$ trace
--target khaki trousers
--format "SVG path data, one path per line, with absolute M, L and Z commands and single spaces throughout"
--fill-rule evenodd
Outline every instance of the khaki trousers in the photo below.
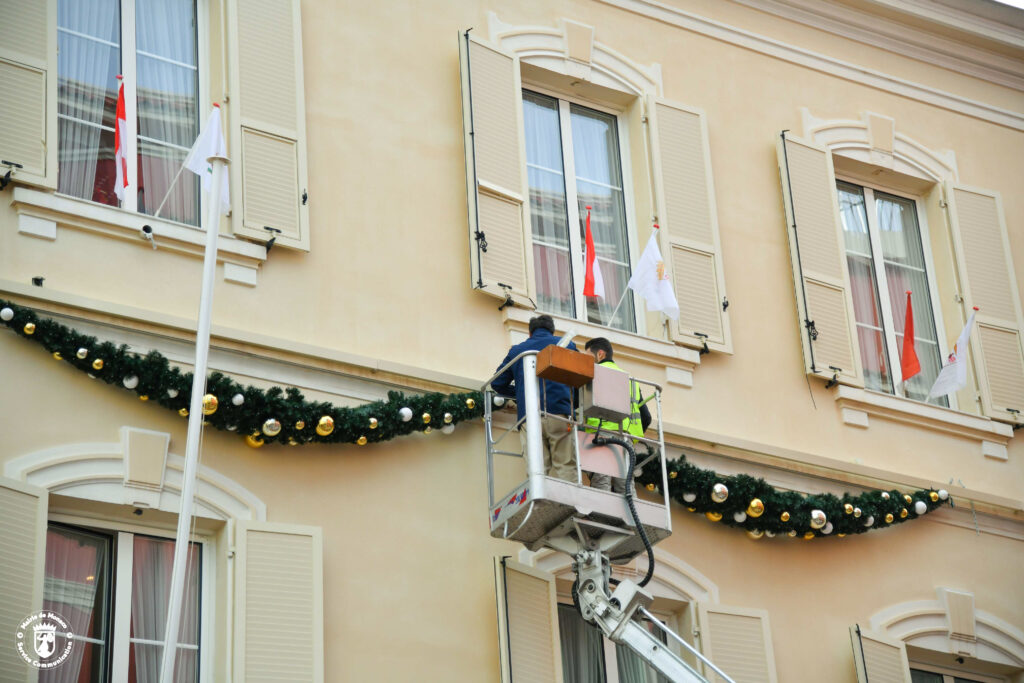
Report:
M 571 436 L 570 426 L 567 422 L 543 414 L 541 418 L 543 455 L 545 475 L 573 482 L 577 481 L 576 461 Z M 519 433 L 525 454 L 527 446 L 527 432 L 524 424 Z

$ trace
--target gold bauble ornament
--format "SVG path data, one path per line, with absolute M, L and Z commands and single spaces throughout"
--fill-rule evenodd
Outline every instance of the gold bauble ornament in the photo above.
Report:
M 258 432 L 255 432 L 246 436 L 245 439 L 247 445 L 253 448 L 258 448 L 263 446 L 264 442 L 262 438 Z
M 810 514 L 810 525 L 812 529 L 820 529 L 824 527 L 827 522 L 827 517 L 824 511 L 817 509 L 813 509 Z
M 913 500 L 912 496 L 908 494 L 904 494 L 903 498 L 904 498 L 905 503 L 909 505 L 912 504 Z
M 446 412 L 443 417 L 444 423 L 446 424 L 450 424 L 453 420 L 453 415 L 450 413 Z
M 764 531 L 759 529 L 752 529 L 747 531 L 748 536 L 753 539 L 761 539 L 764 535 Z
M 937 492 L 935 491 L 930 491 L 929 494 L 929 498 L 932 502 L 936 502 L 939 500 L 939 496 Z
M 182 417 L 188 417 L 189 413 L 188 409 L 184 408 L 180 408 L 182 409 L 179 409 L 178 414 Z
M 890 496 L 889 492 L 885 491 L 884 491 L 880 494 L 883 500 L 889 500 Z
M 262 424 L 262 431 L 266 436 L 273 437 L 279 434 L 282 428 L 281 422 L 274 418 L 269 418 Z
M 53 358 L 56 360 L 61 360 L 64 358 L 63 357 L 59 351 L 53 353 Z M 933 494 L 936 495 L 937 497 L 937 494 Z
M 759 517 L 763 514 L 765 509 L 762 501 L 758 498 L 755 498 L 750 501 L 746 511 L 748 516 L 755 518 Z
M 894 519 L 894 517 L 891 513 L 887 513 L 885 516 L 885 522 L 888 523 L 892 523 Z
M 216 396 L 212 394 L 204 394 L 202 401 L 202 410 L 204 415 L 212 415 L 218 410 L 218 400 Z
M 139 400 L 145 402 L 143 401 L 148 401 L 149 398 L 148 395 L 139 395 Z
M 853 513 L 855 518 L 860 518 L 862 515 L 862 511 L 859 507 L 855 507 L 854 509 L 854 513 Z
M 783 522 L 788 522 L 790 519 L 790 513 L 787 511 L 783 511 L 780 516 L 780 520 Z
M 428 434 L 432 433 L 433 429 L 429 426 L 427 426 L 423 431 L 424 434 Z
M 669 479 L 673 479 L 677 478 L 679 472 L 675 471 L 670 471 L 669 474 Z
M 846 536 L 846 534 L 844 533 L 839 533 L 836 535 L 840 538 L 842 538 Z
M 376 417 L 370 417 L 369 420 L 369 428 L 372 429 L 377 429 L 379 423 Z
M 321 436 L 326 436 L 331 434 L 334 429 L 334 421 L 332 417 L 324 415 L 319 420 L 316 429 L 317 434 Z
M 815 535 L 813 531 L 808 531 L 804 533 L 803 538 L 806 540 L 814 539 Z
M 360 436 L 357 440 L 358 441 L 356 443 L 360 446 L 366 445 L 368 439 L 364 436 Z
M 845 505 L 844 503 L 844 512 L 848 515 L 853 514 L 854 510 L 854 506 L 850 503 L 846 503 Z
M 709 521 L 716 522 L 721 521 L 722 517 L 721 513 L 714 511 L 709 511 L 704 514 Z
M 787 532 L 787 535 L 791 537 L 796 537 L 797 535 L 797 531 L 795 530 L 791 530 Z
M 289 437 L 288 441 L 288 445 L 291 446 L 296 446 L 300 445 L 298 441 L 296 441 L 293 437 Z
M 696 512 L 696 508 L 694 507 L 691 506 L 687 507 L 687 510 L 692 513 L 692 512 Z
M 465 403 L 466 405 L 469 410 L 473 410 L 475 407 L 475 400 L 472 398 L 467 398 Z
M 654 483 L 648 483 L 645 488 L 649 491 L 654 491 L 656 487 Z
M 97 371 L 101 370 L 104 366 L 104 361 L 101 359 L 95 359 L 92 364 L 92 368 Z
M 431 420 L 431 416 L 430 414 L 425 412 L 422 416 L 422 420 L 424 424 L 429 424 Z
M 724 484 L 716 483 L 713 487 L 711 495 L 711 499 L 716 503 L 721 503 L 727 500 L 729 493 L 728 489 Z
M 88 349 L 82 347 L 77 350 L 76 355 L 77 359 L 85 359 L 88 354 Z
M 29 322 L 24 325 L 23 330 L 26 335 L 30 335 L 34 334 L 36 327 L 34 323 Z
M 300 420 L 295 423 L 295 430 L 298 431 L 302 431 L 305 427 L 306 426 L 304 420 Z
M 905 519 L 908 515 L 909 514 L 907 509 L 905 508 L 901 508 L 900 515 L 901 519 Z

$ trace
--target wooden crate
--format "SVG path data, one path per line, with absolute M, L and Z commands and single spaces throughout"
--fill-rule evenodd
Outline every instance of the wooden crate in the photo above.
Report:
M 542 379 L 558 382 L 576 388 L 583 386 L 592 380 L 594 375 L 594 359 L 591 354 L 571 350 L 554 345 L 550 345 L 539 352 L 537 358 L 537 376 Z

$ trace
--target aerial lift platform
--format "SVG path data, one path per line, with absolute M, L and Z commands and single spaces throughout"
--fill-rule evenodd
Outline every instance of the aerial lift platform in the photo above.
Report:
M 499 369 L 483 387 L 490 530 L 492 536 L 519 542 L 532 551 L 547 548 L 573 556 L 576 575 L 572 596 L 584 619 L 599 628 L 609 639 L 630 648 L 649 665 L 675 683 L 709 683 L 707 679 L 637 621 L 644 617 L 717 674 L 718 680 L 733 683 L 731 679 L 647 610 L 654 597 L 643 588 L 653 573 L 653 545 L 672 534 L 662 424 L 660 386 L 602 366 L 594 366 L 594 378 L 549 373 L 553 355 L 576 353 L 560 348 L 524 352 Z M 546 476 L 540 423 L 544 417 L 565 422 L 576 457 L 575 482 Z M 597 417 L 609 423 L 619 423 L 630 414 L 631 390 L 638 385 L 648 395 L 657 424 L 656 439 L 588 426 L 586 418 Z M 502 422 L 493 409 L 504 400 L 491 388 L 492 381 L 517 362 L 523 362 L 524 418 Z M 555 376 L 580 388 L 580 407 L 569 417 L 550 415 L 543 410 L 539 388 L 544 376 Z M 650 467 L 660 474 L 662 495 L 653 501 L 633 497 L 633 471 Z M 650 560 L 647 576 L 639 582 L 611 579 L 611 564 L 625 563 L 646 552 Z M 626 480 L 625 494 L 585 486 L 584 472 L 596 472 Z M 542 377 L 538 379 L 538 355 L 542 356 Z M 513 459 L 520 467 L 510 466 L 506 459 Z

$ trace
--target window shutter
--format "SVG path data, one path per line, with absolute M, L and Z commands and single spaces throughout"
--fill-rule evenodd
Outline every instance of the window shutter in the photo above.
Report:
M 236 530 L 236 551 L 235 642 L 234 646 L 235 682 L 248 680 L 319 683 L 324 680 L 323 548 L 321 528 L 246 521 L 239 521 Z
M 527 266 L 531 241 L 525 217 L 527 213 L 522 112 L 522 96 L 518 58 L 469 35 L 460 34 L 460 51 L 468 202 L 471 287 L 505 300 L 507 293 L 519 302 L 527 303 L 530 289 Z
M 229 0 L 228 39 L 230 50 L 230 122 L 231 192 L 234 211 L 233 224 L 235 234 L 267 241 L 271 235 L 264 226 L 279 230 L 275 244 L 308 251 L 310 243 L 307 207 L 302 199 L 307 187 L 306 144 L 300 7 L 299 0 Z
M 856 328 L 831 154 L 824 147 L 789 136 L 780 137 L 777 147 L 800 329 L 806 373 L 832 379 L 835 374 L 840 383 L 863 387 L 863 377 L 858 343 L 855 336 Z
M 732 353 L 732 345 L 728 312 L 724 305 L 726 293 L 706 120 L 704 112 L 657 98 L 648 100 L 649 135 L 656 199 L 656 211 L 663 237 L 661 248 L 680 309 L 679 321 L 670 325 L 673 340 L 692 346 L 703 347 L 705 339 L 710 349 Z
M 14 167 L 13 180 L 56 189 L 57 179 L 57 128 L 56 105 L 57 58 L 56 35 L 56 0 L 36 0 L 32 2 L 0 0 L 0 115 L 0 160 L 19 164 L 21 168 Z M 10 166 L 0 164 L 0 175 L 5 175 Z
M 506 683 L 562 683 L 562 672 L 554 575 L 504 558 L 495 558 L 495 571 L 498 613 L 499 645 L 501 664 L 501 681 Z
M 702 653 L 736 683 L 776 683 L 777 679 L 767 611 L 700 604 L 698 611 Z M 705 673 L 709 678 L 710 683 L 717 683 L 723 680 L 707 667 Z
M 862 630 L 858 625 L 850 626 L 850 631 L 858 683 L 912 683 L 907 655 L 904 643 L 881 635 Z
M 34 672 L 22 659 L 17 651 L 14 635 L 20 623 L 30 614 L 41 609 L 43 605 L 43 587 L 48 494 L 46 490 L 0 476 L 0 556 L 3 560 L 3 568 L 0 572 L 0 641 L 0 671 L 10 673 L 12 681 L 35 681 Z
M 969 187 L 948 185 L 946 189 L 950 222 L 964 302 L 967 311 L 978 308 L 969 354 L 974 359 L 984 414 L 995 419 L 1019 423 L 1024 421 L 1024 357 L 1021 340 L 1024 323 L 1001 199 L 998 193 Z

